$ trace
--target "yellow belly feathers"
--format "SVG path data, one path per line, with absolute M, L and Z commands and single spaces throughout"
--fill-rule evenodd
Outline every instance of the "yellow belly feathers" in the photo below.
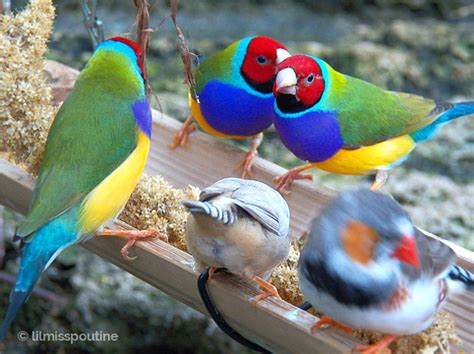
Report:
M 143 132 L 138 131 L 138 143 L 136 148 L 124 162 L 110 175 L 99 184 L 85 199 L 82 204 L 79 225 L 81 225 L 81 232 L 85 234 L 94 232 L 116 216 L 124 206 L 136 185 L 144 169 L 150 145 L 150 140 Z
M 365 175 L 370 174 L 377 170 L 384 169 L 406 156 L 414 148 L 415 144 L 411 136 L 405 135 L 373 145 L 353 150 L 346 150 L 342 149 L 329 159 L 321 162 L 311 164 L 315 167 L 333 173 L 339 174 L 360 175 Z

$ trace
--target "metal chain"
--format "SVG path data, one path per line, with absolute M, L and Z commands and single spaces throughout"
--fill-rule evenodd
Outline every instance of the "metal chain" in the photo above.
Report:
M 103 23 L 96 14 L 97 0 L 82 0 L 82 7 L 84 18 L 84 24 L 89 34 L 94 47 L 95 48 L 99 44 L 104 41 L 104 34 Z

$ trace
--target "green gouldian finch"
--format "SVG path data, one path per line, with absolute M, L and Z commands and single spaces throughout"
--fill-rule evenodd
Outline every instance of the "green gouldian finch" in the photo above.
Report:
M 252 146 L 239 165 L 243 168 L 242 178 L 251 177 L 251 167 L 263 138 L 263 131 L 270 127 L 273 121 L 273 107 L 274 99 L 272 91 L 277 65 L 290 55 L 284 46 L 272 38 L 261 36 L 255 36 L 242 39 L 232 44 L 223 50 L 202 60 L 195 71 L 197 97 L 189 96 L 191 115 L 176 136 L 171 147 L 184 146 L 187 141 L 189 133 L 196 128 L 192 121 L 195 120 L 203 130 L 212 135 L 222 138 L 246 139 L 252 138 Z
M 323 60 L 309 55 L 296 55 L 288 58 L 279 64 L 273 91 L 276 98 L 274 108 L 275 112 L 274 125 L 284 145 L 306 164 L 295 168 L 276 179 L 279 191 L 285 191 L 294 179 L 312 179 L 311 175 L 299 174 L 303 171 L 313 167 L 337 174 L 366 175 L 379 172 L 372 189 L 377 189 L 384 183 L 388 175 L 386 171 L 403 162 L 418 143 L 432 137 L 440 127 L 453 119 L 474 113 L 474 102 L 451 103 L 439 102 L 408 93 L 388 91 L 362 80 L 338 72 Z
M 4 338 L 10 325 L 19 309 L 28 298 L 41 274 L 63 250 L 75 244 L 89 239 L 99 230 L 104 235 L 125 236 L 130 238 L 122 252 L 125 257 L 128 249 L 138 239 L 160 236 L 155 230 L 135 231 L 117 230 L 119 231 L 103 230 L 104 226 L 115 218 L 125 205 L 133 190 L 144 168 L 150 144 L 152 118 L 144 88 L 145 76 L 141 61 L 141 50 L 138 44 L 122 37 L 114 37 L 100 44 L 78 78 L 72 91 L 59 110 L 50 129 L 33 197 L 28 214 L 16 231 L 16 237 L 22 240 L 22 258 L 19 273 L 10 297 L 10 303 L 0 330 L 0 338 Z

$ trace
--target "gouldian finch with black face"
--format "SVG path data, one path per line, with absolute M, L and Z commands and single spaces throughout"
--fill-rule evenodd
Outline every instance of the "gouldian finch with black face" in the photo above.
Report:
M 28 214 L 17 230 L 16 237 L 22 240 L 22 258 L 19 273 L 10 297 L 10 303 L 0 330 L 0 338 L 4 338 L 9 327 L 19 309 L 28 298 L 41 274 L 64 249 L 90 238 L 99 231 L 121 211 L 131 194 L 144 168 L 150 144 L 152 117 L 145 93 L 144 83 L 145 77 L 141 62 L 141 50 L 138 44 L 125 38 L 115 37 L 100 44 L 78 78 L 72 91 L 62 105 L 55 118 L 50 129 L 39 174 Z M 125 250 L 137 239 L 158 236 L 154 230 L 140 231 L 109 231 L 102 234 L 130 237 Z
M 188 134 L 195 129 L 192 119 L 195 119 L 201 128 L 208 133 L 221 138 L 228 138 L 241 139 L 253 138 L 252 147 L 240 164 L 243 168 L 242 178 L 250 176 L 251 172 L 251 166 L 263 137 L 262 132 L 271 126 L 273 119 L 273 107 L 274 99 L 272 91 L 277 65 L 290 55 L 282 44 L 268 37 L 258 36 L 243 39 L 232 44 L 223 50 L 203 60 L 198 66 L 195 72 L 197 98 L 189 96 L 191 113 L 181 130 L 176 136 L 171 147 L 183 146 L 187 143 Z
M 397 202 L 389 196 L 365 189 L 343 192 L 327 206 L 313 223 L 307 240 L 301 253 L 298 271 L 300 286 L 306 300 L 325 315 L 313 328 L 320 328 L 326 325 L 333 325 L 349 332 L 353 329 L 364 329 L 388 334 L 382 340 L 371 346 L 357 346 L 356 350 L 368 353 L 382 352 L 397 336 L 413 334 L 423 331 L 432 324 L 435 315 L 449 294 L 462 289 L 474 290 L 474 274 L 454 264 L 456 255 L 447 245 L 423 234 L 414 227 L 409 217 Z
M 299 173 L 313 167 L 337 174 L 366 175 L 380 171 L 372 188 L 379 188 L 387 178 L 387 170 L 404 161 L 417 144 L 433 136 L 440 126 L 456 118 L 474 113 L 474 102 L 453 103 L 439 102 L 411 94 L 385 90 L 367 82 L 339 73 L 323 60 L 309 55 L 294 55 L 279 64 L 273 91 L 275 96 L 275 127 L 284 145 L 300 159 L 309 163 L 295 168 L 277 179 L 278 184 L 277 189 L 284 192 L 294 179 L 311 179 L 311 175 L 303 175 Z
M 227 178 L 217 182 L 203 190 L 198 201 L 187 201 L 183 203 L 190 213 L 187 221 L 186 234 L 188 249 L 195 259 L 198 271 L 210 266 L 212 270 L 219 268 L 225 268 L 231 273 L 256 282 L 265 289 L 265 293 L 257 296 L 254 301 L 258 301 L 270 295 L 279 296 L 276 288 L 266 281 L 270 276 L 274 267 L 287 259 L 289 254 L 291 240 L 289 236 L 289 209 L 286 202 L 277 191 L 261 182 L 236 178 Z

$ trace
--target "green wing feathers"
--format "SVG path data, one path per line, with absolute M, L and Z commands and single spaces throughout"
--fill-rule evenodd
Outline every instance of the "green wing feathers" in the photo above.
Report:
M 237 50 L 237 48 L 241 41 L 238 41 L 221 51 L 213 55 L 206 58 L 200 63 L 195 72 L 195 78 L 197 86 L 197 93 L 199 94 L 206 83 L 211 80 L 230 81 L 232 80 L 232 60 Z
M 55 217 L 61 214 L 80 201 L 103 180 L 115 170 L 132 152 L 136 146 L 136 129 L 134 116 L 130 106 L 131 102 L 110 93 L 91 80 L 83 81 L 79 79 L 71 93 L 60 109 L 50 129 L 42 163 L 30 210 L 26 218 L 17 230 L 17 235 L 21 237 L 29 235 Z
M 450 105 L 438 104 L 433 100 L 410 94 L 385 90 L 367 82 L 354 78 L 346 76 L 347 82 L 328 98 L 337 106 L 338 119 L 345 146 L 348 149 L 371 145 L 400 136 L 412 133 L 426 126 L 438 118 L 440 114 L 449 109 Z

